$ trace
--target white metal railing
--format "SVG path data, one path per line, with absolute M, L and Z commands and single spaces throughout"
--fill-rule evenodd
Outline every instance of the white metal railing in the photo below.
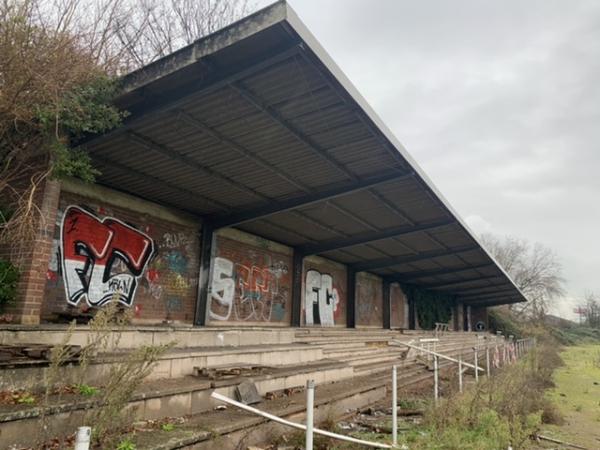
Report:
M 215 399 L 231 405 L 273 421 L 300 430 L 307 431 L 307 425 L 302 424 L 290 421 L 236 401 L 218 393 L 214 392 L 210 395 Z M 312 408 L 310 414 L 307 409 L 307 423 L 310 421 L 311 423 L 308 428 L 311 428 L 313 433 L 344 441 L 371 447 L 378 448 L 393 449 L 392 445 L 367 441 L 327 431 L 312 427 L 312 420 L 308 420 L 312 417 Z M 312 434 L 310 438 L 307 432 L 306 445 L 307 449 L 312 450 Z M 307 383 L 307 400 L 310 399 L 311 391 L 314 396 L 314 383 L 310 389 Z
M 395 340 L 392 340 L 391 343 L 396 346 L 406 346 L 421 352 L 427 353 L 432 355 L 432 356 L 447 360 L 458 364 L 459 360 L 443 354 L 436 351 L 430 350 L 413 344 Z M 462 361 L 462 365 L 468 367 L 475 369 L 476 366 Z M 477 370 L 483 371 L 485 370 L 477 365 Z

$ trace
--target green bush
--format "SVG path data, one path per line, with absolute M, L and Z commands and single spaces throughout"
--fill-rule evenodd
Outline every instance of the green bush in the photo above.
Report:
M 512 335 L 517 339 L 524 337 L 524 332 L 521 325 L 507 312 L 496 309 L 490 309 L 488 313 L 490 331 L 494 332 L 501 331 L 506 336 Z
M 496 450 L 511 447 L 516 450 L 530 447 L 530 437 L 537 432 L 542 421 L 558 423 L 562 418 L 558 410 L 544 395 L 544 391 L 552 382 L 552 372 L 561 362 L 556 346 L 545 344 L 540 346 L 517 364 L 504 367 L 491 378 L 486 378 L 463 394 L 455 393 L 447 398 L 440 400 L 437 407 L 433 406 L 425 412 L 422 425 L 403 437 L 403 443 L 413 450 L 437 449 L 442 450 Z
M 6 305 L 14 303 L 17 293 L 17 283 L 19 279 L 19 273 L 16 267 L 10 262 L 0 259 L 0 311 L 3 310 Z
M 448 323 L 452 315 L 452 306 L 455 300 L 454 296 L 437 292 L 419 288 L 413 285 L 402 285 L 402 289 L 409 300 L 415 305 L 419 326 L 423 329 L 434 329 L 436 323 Z

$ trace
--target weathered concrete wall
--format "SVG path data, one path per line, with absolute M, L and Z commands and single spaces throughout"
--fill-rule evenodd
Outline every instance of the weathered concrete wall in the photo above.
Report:
M 302 299 L 302 312 L 301 316 L 303 325 L 338 326 L 346 327 L 347 301 L 347 268 L 343 265 L 321 257 L 312 256 L 304 259 Z
M 357 321 L 357 326 L 383 327 L 383 311 L 382 313 L 383 285 L 381 277 L 364 272 L 357 273 L 356 281 Z
M 65 183 L 61 194 L 57 212 L 49 261 L 44 272 L 46 276 L 42 319 L 53 320 L 79 314 L 92 307 L 100 307 L 113 300 L 133 310 L 135 323 L 157 323 L 168 321 L 192 323 L 196 301 L 199 253 L 198 224 L 190 219 L 154 204 L 97 186 Z
M 235 324 L 289 325 L 291 320 L 292 249 L 288 247 L 234 229 L 225 229 L 217 232 L 211 268 L 209 320 L 212 325 Z
M 391 324 L 392 328 L 399 328 L 408 329 L 409 326 L 408 321 L 408 301 L 401 288 L 398 283 L 392 283 L 390 287 L 391 305 Z

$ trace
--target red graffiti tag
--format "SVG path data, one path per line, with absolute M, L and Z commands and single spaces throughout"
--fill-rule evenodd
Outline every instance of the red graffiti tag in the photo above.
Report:
M 92 214 L 76 206 L 69 206 L 64 213 L 61 229 L 61 255 L 67 300 L 70 304 L 77 305 L 83 296 L 90 306 L 100 306 L 114 298 L 127 306 L 131 306 L 135 293 L 138 278 L 143 272 L 154 251 L 154 243 L 150 237 L 138 230 L 113 218 L 105 218 L 101 220 Z

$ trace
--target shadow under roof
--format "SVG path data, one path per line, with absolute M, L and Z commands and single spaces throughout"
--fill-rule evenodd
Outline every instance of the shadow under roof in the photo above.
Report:
M 218 227 L 233 227 L 291 246 L 306 254 L 316 254 L 386 278 L 456 295 L 469 305 L 493 305 L 526 301 L 522 293 L 478 241 L 398 141 L 385 126 L 285 2 L 278 2 L 125 77 L 118 105 L 131 113 L 121 127 L 103 135 L 90 138 L 83 144 L 102 173 L 98 181 L 102 184 L 158 203 L 184 210 Z

